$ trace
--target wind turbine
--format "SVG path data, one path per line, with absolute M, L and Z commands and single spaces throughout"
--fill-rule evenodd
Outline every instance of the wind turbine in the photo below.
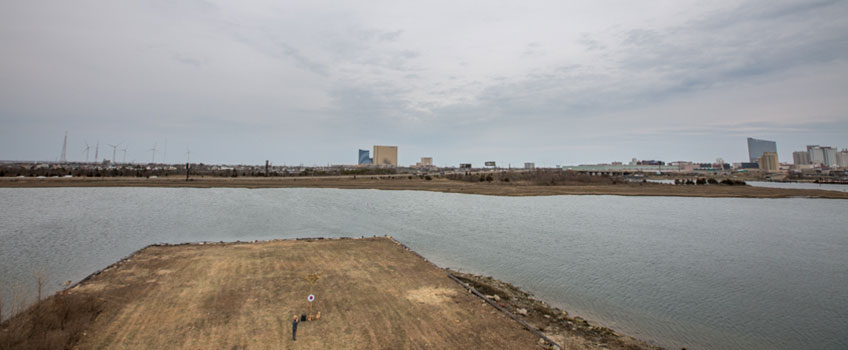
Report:
M 122 162 L 125 163 L 126 163 L 126 156 L 127 148 L 125 147 L 120 150 L 123 152 L 123 158 Z
M 113 148 L 113 156 L 112 161 L 113 165 L 115 163 L 116 153 L 117 147 L 121 145 L 120 143 L 115 145 L 109 144 L 107 145 Z
M 86 155 L 86 163 L 90 162 L 89 161 L 89 152 L 91 147 L 90 146 L 87 142 L 88 141 L 83 141 L 85 142 L 85 146 L 84 151 Z
M 95 158 L 94 162 L 96 163 L 98 162 L 99 152 L 99 139 L 96 144 L 95 153 Z
M 155 164 L 155 158 L 156 148 L 156 144 L 155 142 L 153 147 L 154 148 L 147 150 L 152 152 L 152 159 L 151 164 Z
M 190 153 L 191 153 L 189 148 L 187 145 L 187 150 L 186 154 L 187 158 L 187 163 L 191 164 L 190 163 Z

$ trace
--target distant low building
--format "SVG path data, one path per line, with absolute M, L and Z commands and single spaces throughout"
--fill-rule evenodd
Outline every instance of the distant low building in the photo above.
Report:
M 678 164 L 672 163 L 669 165 L 638 165 L 622 164 L 622 162 L 614 162 L 610 164 L 586 164 L 575 166 L 562 166 L 561 169 L 566 170 L 588 172 L 649 172 L 658 173 L 673 172 L 675 173 L 684 171 Z M 688 165 L 688 169 L 694 170 L 694 164 L 682 162 L 684 166 Z
M 433 162 L 432 157 L 422 157 L 420 161 L 416 165 L 416 167 L 423 168 L 427 167 L 431 167 L 433 166 Z
M 676 166 L 679 170 L 680 172 L 689 173 L 694 172 L 696 168 L 696 166 L 693 162 L 683 161 L 676 161 L 678 162 L 673 162 L 669 165 L 674 166 Z

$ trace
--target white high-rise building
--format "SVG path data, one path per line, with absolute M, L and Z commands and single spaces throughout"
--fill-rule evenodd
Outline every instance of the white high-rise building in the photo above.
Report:
M 844 149 L 841 151 L 836 153 L 837 166 L 841 168 L 848 168 L 848 149 Z
M 824 164 L 829 167 L 836 167 L 837 165 L 837 160 L 836 156 L 837 152 L 837 149 L 833 147 L 822 147 L 824 158 Z
M 810 164 L 816 164 L 820 165 L 824 164 L 824 154 L 821 146 L 817 145 L 807 145 L 808 160 Z
M 833 147 L 826 146 L 812 145 L 808 145 L 807 150 L 809 157 L 809 162 L 812 164 L 816 164 L 823 165 L 829 167 L 837 167 L 837 149 Z

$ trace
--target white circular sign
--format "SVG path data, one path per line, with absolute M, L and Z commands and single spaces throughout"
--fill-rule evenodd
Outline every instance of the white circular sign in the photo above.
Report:
M 307 298 L 308 301 L 310 302 L 314 301 L 315 297 L 314 295 L 310 294 Z

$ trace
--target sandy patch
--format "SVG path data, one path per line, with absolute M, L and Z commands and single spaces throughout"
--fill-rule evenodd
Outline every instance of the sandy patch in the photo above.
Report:
M 406 298 L 414 302 L 432 305 L 439 305 L 448 302 L 451 296 L 455 296 L 457 293 L 454 289 L 441 288 L 423 287 L 417 289 L 411 290 L 407 293 Z

